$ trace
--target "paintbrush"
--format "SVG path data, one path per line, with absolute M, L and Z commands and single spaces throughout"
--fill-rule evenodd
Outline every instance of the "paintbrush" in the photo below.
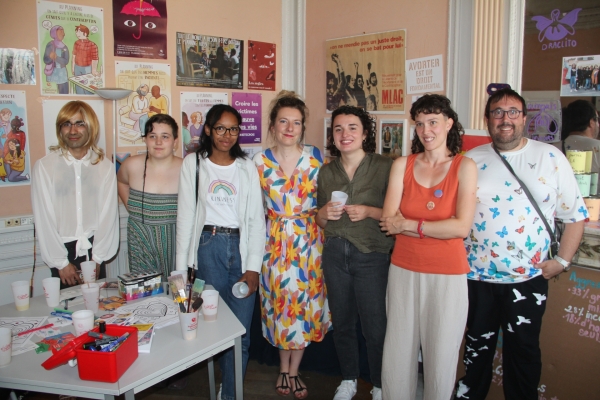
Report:
M 182 275 L 175 275 L 168 277 L 168 279 L 174 301 L 179 304 L 180 311 L 185 313 L 186 309 L 185 302 L 187 299 L 185 291 L 185 284 Z

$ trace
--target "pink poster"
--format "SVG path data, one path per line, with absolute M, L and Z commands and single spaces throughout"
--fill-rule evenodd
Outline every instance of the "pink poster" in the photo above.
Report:
M 276 84 L 276 45 L 272 43 L 259 42 L 250 40 L 248 44 L 248 89 L 265 90 L 269 90 L 274 91 Z

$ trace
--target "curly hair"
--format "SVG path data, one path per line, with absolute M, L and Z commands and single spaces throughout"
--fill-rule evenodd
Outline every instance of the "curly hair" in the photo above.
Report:
M 327 134 L 327 144 L 326 148 L 332 156 L 338 156 L 341 154 L 335 145 L 333 134 L 334 123 L 337 116 L 342 115 L 353 115 L 359 118 L 366 136 L 367 137 L 363 140 L 362 147 L 363 151 L 367 153 L 374 153 L 376 148 L 376 123 L 374 118 L 366 111 L 362 108 L 351 106 L 342 106 L 333 111 L 331 119 L 331 129 L 328 129 Z
M 461 124 L 458 120 L 458 115 L 451 107 L 451 101 L 445 96 L 434 94 L 426 94 L 418 99 L 411 107 L 410 114 L 413 121 L 416 121 L 417 114 L 442 114 L 447 118 L 453 119 L 453 123 L 447 135 L 446 141 L 446 145 L 452 156 L 460 153 L 462 145 L 462 137 L 464 130 Z M 413 154 L 424 152 L 424 147 L 416 133 L 412 141 L 411 150 Z
M 308 117 L 308 109 L 305 103 L 298 94 L 293 91 L 282 90 L 278 94 L 271 102 L 269 108 L 269 133 L 272 139 L 271 127 L 272 129 L 274 127 L 279 111 L 283 108 L 292 108 L 298 110 L 302 116 L 302 132 L 298 142 L 301 143 L 304 141 L 305 129 L 305 124 Z

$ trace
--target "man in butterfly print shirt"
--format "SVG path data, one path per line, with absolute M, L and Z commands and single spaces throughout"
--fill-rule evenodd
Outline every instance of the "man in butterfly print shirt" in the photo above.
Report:
M 477 206 L 473 227 L 465 242 L 471 272 L 467 275 L 469 288 L 469 307 L 464 358 L 466 374 L 458 383 L 457 399 L 485 399 L 492 379 L 492 368 L 500 325 L 503 331 L 503 388 L 506 399 L 538 399 L 537 390 L 541 372 L 541 353 L 539 347 L 539 335 L 546 302 L 536 303 L 537 297 L 548 295 L 548 279 L 564 271 L 558 260 L 548 259 L 550 237 L 541 219 L 518 182 L 495 152 L 491 144 L 476 147 L 465 154 L 479 165 Z M 489 99 L 485 111 L 485 119 L 493 143 L 528 188 L 551 226 L 555 215 L 567 223 L 561 242 L 559 257 L 570 262 L 578 246 L 583 232 L 583 221 L 587 213 L 571 168 L 565 157 L 553 146 L 524 138 L 526 111 L 524 99 L 510 88 L 496 91 Z M 491 246 L 482 245 L 487 241 Z

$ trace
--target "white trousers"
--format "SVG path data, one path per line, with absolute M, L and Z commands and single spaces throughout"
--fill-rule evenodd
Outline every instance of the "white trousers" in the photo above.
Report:
M 467 275 L 447 275 L 418 273 L 403 269 L 392 264 L 389 271 L 387 294 L 387 314 L 388 320 L 384 348 L 382 375 L 383 400 L 414 400 L 416 393 L 418 374 L 418 357 L 420 346 L 422 350 L 424 373 L 424 400 L 450 400 L 454 388 L 459 351 L 465 328 L 468 311 Z

